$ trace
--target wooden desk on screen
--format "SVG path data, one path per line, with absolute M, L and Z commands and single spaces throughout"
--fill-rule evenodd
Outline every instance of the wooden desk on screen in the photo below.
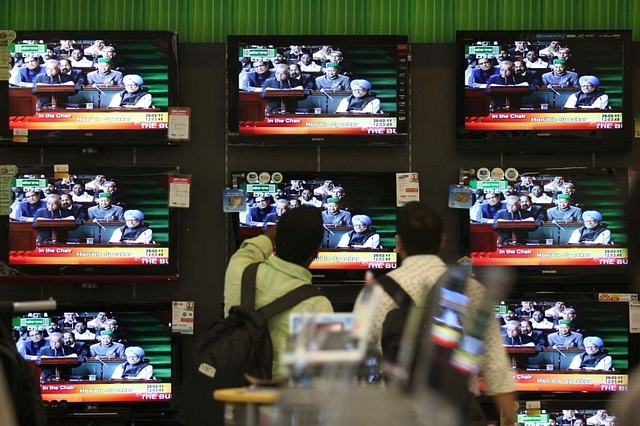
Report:
M 297 107 L 301 110 L 307 110 L 312 114 L 315 108 L 321 108 L 323 114 L 329 114 L 325 116 L 336 117 L 334 113 L 338 106 L 341 100 L 352 94 L 350 91 L 326 91 L 332 99 L 329 99 L 322 91 L 304 91 L 306 98 L 301 99 L 297 92 L 294 97 L 298 99 Z M 239 121 L 261 121 L 265 119 L 265 111 L 268 101 L 262 97 L 261 92 L 249 92 L 239 91 L 239 104 L 238 117 Z M 286 92 L 286 90 L 271 90 L 266 92 L 271 98 L 282 92 Z M 275 115 L 280 117 L 280 114 Z
M 580 88 L 570 87 L 556 87 L 554 86 L 552 90 L 547 87 L 539 87 L 534 90 L 526 86 L 505 87 L 497 86 L 493 86 L 488 90 L 494 93 L 513 93 L 519 88 L 522 95 L 522 110 L 545 111 L 541 109 L 541 104 L 548 104 L 548 109 L 556 112 L 560 112 L 571 94 L 578 92 Z M 483 88 L 471 88 L 469 87 L 465 89 L 465 115 L 479 117 L 487 116 L 490 111 L 491 96 L 487 93 L 487 89 Z M 564 110 L 567 112 L 572 112 L 576 110 Z M 518 109 L 513 109 L 513 111 L 518 111 Z

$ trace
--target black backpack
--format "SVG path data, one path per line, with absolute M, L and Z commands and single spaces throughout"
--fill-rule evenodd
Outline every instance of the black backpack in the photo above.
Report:
M 382 326 L 381 337 L 382 355 L 384 360 L 395 364 L 402 339 L 402 335 L 408 314 L 413 301 L 409 295 L 397 282 L 387 275 L 383 275 L 377 278 L 377 281 L 396 303 L 398 307 L 391 310 L 387 313 Z
M 215 321 L 207 331 L 201 336 L 191 357 L 183 378 L 178 401 L 179 408 L 178 419 L 186 426 L 205 425 L 220 426 L 224 425 L 224 402 L 214 401 L 213 392 L 218 389 L 249 386 L 245 374 L 260 379 L 272 379 L 273 349 L 267 320 L 272 317 L 289 309 L 308 298 L 322 295 L 320 290 L 310 285 L 304 285 L 295 289 L 269 304 L 259 309 L 254 309 L 256 288 L 255 278 L 259 262 L 248 266 L 242 274 L 241 305 L 232 307 L 226 318 Z

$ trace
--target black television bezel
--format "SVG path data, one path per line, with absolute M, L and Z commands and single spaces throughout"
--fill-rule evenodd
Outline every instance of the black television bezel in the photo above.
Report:
M 457 30 L 456 35 L 456 106 L 456 150 L 463 152 L 545 153 L 566 152 L 625 152 L 631 150 L 634 138 L 634 118 L 632 93 L 633 47 L 632 30 Z M 619 130 L 578 131 L 570 130 L 539 130 L 469 131 L 465 129 L 465 93 L 464 74 L 467 66 L 464 54 L 468 39 L 483 39 L 490 40 L 498 37 L 502 38 L 530 40 L 534 39 L 547 40 L 566 39 L 568 35 L 581 38 L 605 38 L 616 37 L 623 41 L 622 87 L 623 105 L 623 129 Z
M 410 75 L 411 53 L 407 35 L 372 35 L 368 36 L 314 35 L 229 35 L 227 39 L 227 109 L 227 144 L 231 146 L 405 146 L 409 144 L 410 113 Z M 342 136 L 333 134 L 246 135 L 240 135 L 239 130 L 238 112 L 239 102 L 239 78 L 237 58 L 239 46 L 248 44 L 263 45 L 288 46 L 293 43 L 307 45 L 330 44 L 334 46 L 379 46 L 406 45 L 407 49 L 405 78 L 398 77 L 398 86 L 403 84 L 405 89 L 405 105 L 404 123 L 399 119 L 402 115 L 398 109 L 397 133 L 393 134 L 375 134 Z M 400 101 L 400 88 L 397 87 L 397 105 Z M 398 72 L 400 72 L 403 65 L 398 64 Z
M 172 398 L 168 400 L 146 401 L 104 402 L 80 402 L 58 401 L 44 402 L 47 418 L 111 417 L 126 418 L 156 418 L 169 419 L 173 417 L 177 411 L 176 395 L 180 384 L 181 372 L 181 351 L 178 333 L 171 331 L 169 336 L 171 348 L 171 380 Z M 173 305 L 172 301 L 127 301 L 117 302 L 103 301 L 99 302 L 93 301 L 78 301 L 74 302 L 58 301 L 55 309 L 45 311 L 50 313 L 77 312 L 165 312 L 171 315 Z M 18 317 L 24 314 L 13 314 L 12 317 Z M 172 317 L 168 319 L 172 322 Z
M 169 264 L 152 266 L 144 265 L 10 265 L 8 260 L 9 254 L 9 216 L 0 216 L 0 260 L 17 273 L 13 275 L 0 275 L 0 283 L 15 282 L 107 283 L 126 282 L 160 282 L 179 281 L 179 208 L 168 207 L 169 251 Z M 168 176 L 179 174 L 180 166 L 123 166 L 84 164 L 71 165 L 69 167 L 69 174 L 102 174 L 118 176 L 118 174 L 164 174 Z M 22 170 L 35 170 L 53 175 L 53 164 L 18 164 L 18 174 Z M 167 197 L 170 189 L 167 188 Z
M 609 280 L 612 286 L 626 284 L 630 281 L 629 275 L 632 267 L 626 259 L 628 263 L 619 265 L 600 265 L 594 266 L 572 265 L 534 265 L 528 266 L 524 265 L 502 266 L 510 268 L 514 271 L 520 283 L 543 287 L 550 285 L 579 285 L 585 290 L 592 289 L 604 280 Z M 575 177 L 605 177 L 607 173 L 620 173 L 620 177 L 629 177 L 629 168 L 625 167 L 547 167 L 522 167 L 517 169 L 522 173 L 531 172 L 548 175 Z M 468 256 L 471 252 L 471 223 L 467 209 L 461 217 L 461 228 L 460 249 L 463 256 Z M 472 267 L 473 273 L 481 277 L 498 265 L 477 265 Z M 625 210 L 630 186 L 626 190 L 625 199 L 621 200 L 620 207 Z M 626 237 L 630 238 L 625 224 Z M 474 260 L 470 259 L 472 266 Z M 627 250 L 629 246 L 627 242 Z
M 578 303 L 582 301 L 589 303 L 626 303 L 622 301 L 609 302 L 599 301 L 598 294 L 638 294 L 635 288 L 628 288 L 623 285 L 614 285 L 612 290 L 606 287 L 610 284 L 603 284 L 601 279 L 601 284 L 595 288 L 580 292 L 568 290 L 552 291 L 548 286 L 544 289 L 522 288 L 517 285 L 512 286 L 512 291 L 506 296 L 504 300 L 530 300 L 535 301 L 543 299 Z M 552 407 L 559 407 L 565 404 L 570 405 L 573 401 L 578 402 L 580 407 L 588 408 L 590 401 L 603 401 L 618 398 L 622 395 L 626 395 L 626 391 L 603 391 L 599 392 L 579 391 L 521 391 L 517 391 L 519 400 L 549 401 Z M 630 379 L 632 373 L 639 364 L 640 350 L 640 335 L 628 331 L 628 368 L 624 373 L 628 378 L 627 384 L 631 385 Z M 567 408 L 575 408 L 571 406 Z
M 27 143 L 13 142 L 13 132 L 9 127 L 9 115 L 8 110 L 6 116 L 0 111 L 0 146 L 9 147 L 35 146 L 42 147 L 74 146 L 83 147 L 118 146 L 153 146 L 176 145 L 176 141 L 168 139 L 168 129 L 122 130 L 29 130 Z M 178 32 L 174 30 L 23 30 L 15 30 L 17 38 L 13 41 L 26 40 L 99 39 L 118 41 L 123 41 L 135 39 L 144 40 L 162 40 L 166 43 L 169 50 L 168 55 L 168 81 L 167 85 L 168 93 L 168 107 L 178 106 L 178 76 L 179 72 L 178 49 Z M 2 84 L 0 91 L 0 110 L 7 110 L 9 105 L 9 88 Z

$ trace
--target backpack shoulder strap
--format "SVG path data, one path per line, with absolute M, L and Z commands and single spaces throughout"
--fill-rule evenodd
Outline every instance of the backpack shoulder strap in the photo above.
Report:
M 257 310 L 267 319 L 270 318 L 293 307 L 299 303 L 309 298 L 317 296 L 322 296 L 323 294 L 319 289 L 309 284 L 305 284 L 291 291 L 272 302 Z
M 255 307 L 256 288 L 256 276 L 258 267 L 261 262 L 257 262 L 248 265 L 243 272 L 241 283 L 241 301 L 240 305 L 245 308 L 252 309 Z
M 412 302 L 413 301 L 409 294 L 392 278 L 385 274 L 380 276 L 376 278 L 377 281 L 401 309 L 408 309 Z

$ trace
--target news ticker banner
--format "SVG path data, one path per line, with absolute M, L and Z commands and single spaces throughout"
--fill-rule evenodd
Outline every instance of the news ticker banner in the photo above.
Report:
M 524 371 L 514 372 L 513 378 L 515 382 L 517 391 L 555 391 L 578 392 L 616 392 L 628 390 L 628 374 L 583 373 L 564 373 L 546 372 L 542 373 Z M 485 390 L 485 385 L 482 377 L 480 377 L 480 386 L 481 390 Z
M 396 134 L 397 121 L 395 117 L 366 116 L 340 117 L 313 117 L 313 115 L 302 115 L 300 116 L 278 116 L 269 117 L 259 121 L 240 121 L 239 126 L 239 133 L 250 135 L 294 135 L 317 134 L 356 135 L 371 134 Z
M 41 392 L 43 401 L 58 401 L 65 400 L 71 403 L 80 402 L 133 402 L 164 401 L 171 400 L 172 396 L 170 383 L 141 383 L 137 382 L 127 383 L 102 383 L 80 382 L 67 382 L 65 383 L 49 383 L 41 384 Z
M 356 270 L 379 269 L 394 269 L 397 265 L 397 253 L 393 252 L 359 251 L 358 252 L 346 251 L 320 251 L 318 255 L 310 265 L 310 270 L 317 269 L 352 269 Z
M 465 124 L 466 130 L 588 130 L 611 129 L 623 129 L 622 112 L 578 111 L 569 113 L 539 112 L 517 111 L 509 112 L 492 112 L 483 117 L 467 117 Z
M 128 111 L 114 111 L 106 112 L 86 110 L 78 111 L 62 109 L 58 111 L 37 112 L 34 116 L 10 116 L 10 129 L 33 130 L 50 130 L 54 128 L 58 130 L 133 130 L 168 129 L 168 112 Z
M 474 266 L 595 266 L 626 265 L 628 261 L 628 250 L 623 248 L 589 247 L 577 246 L 572 248 L 561 247 L 555 248 L 521 247 L 499 248 L 493 252 L 471 252 L 470 257 Z
M 22 250 L 13 250 L 9 252 L 9 264 L 16 265 L 122 265 L 169 265 L 169 247 L 142 247 L 128 246 L 106 247 L 91 247 L 87 246 L 79 247 L 65 246 L 49 246 L 37 247 L 33 250 L 28 251 Z

